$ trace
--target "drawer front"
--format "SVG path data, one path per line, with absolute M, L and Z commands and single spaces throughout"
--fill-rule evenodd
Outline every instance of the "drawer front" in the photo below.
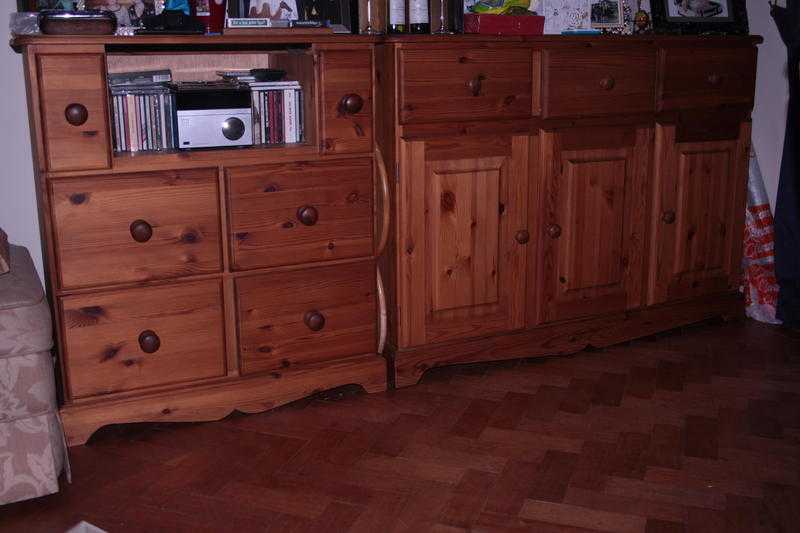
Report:
M 529 49 L 504 48 L 500 49 L 433 49 L 401 51 L 401 72 L 400 119 L 402 123 L 413 123 L 452 120 L 474 120 L 484 118 L 524 118 L 532 115 L 532 55 Z
M 658 110 L 669 110 L 717 105 L 742 104 L 752 106 L 755 88 L 757 49 L 749 48 L 704 49 L 700 48 L 684 49 L 680 48 L 659 50 L 661 62 L 660 82 L 658 98 Z
M 171 278 L 187 275 L 218 272 L 221 268 L 218 184 L 215 170 L 200 170 L 80 179 L 66 179 L 51 182 L 51 194 L 61 286 L 66 289 L 103 284 Z
M 626 47 L 600 50 L 582 49 L 547 50 L 543 54 L 543 114 L 545 118 L 653 112 L 655 87 L 654 49 Z
M 372 76 L 372 50 L 325 50 L 320 53 L 321 57 L 322 99 L 322 148 L 324 153 L 366 153 L 372 151 L 373 121 Z
M 376 275 L 373 261 L 323 267 L 240 278 L 236 280 L 241 367 L 243 373 L 288 371 L 295 364 L 312 364 L 351 355 L 375 352 L 376 309 L 375 296 Z
M 373 247 L 372 203 L 372 161 L 368 159 L 354 159 L 334 162 L 311 162 L 228 169 L 229 211 L 233 268 L 241 270 L 255 268 L 371 255 Z
M 61 302 L 69 390 L 73 398 L 81 398 L 226 375 L 221 284 L 215 280 L 152 288 L 147 288 L 65 297 Z
M 110 168 L 110 155 L 104 58 L 99 54 L 77 55 L 38 55 L 37 61 L 45 147 L 45 158 L 48 171 L 56 171 Z

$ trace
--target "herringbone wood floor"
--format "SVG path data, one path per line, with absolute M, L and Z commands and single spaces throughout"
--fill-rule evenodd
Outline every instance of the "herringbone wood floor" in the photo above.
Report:
M 308 400 L 261 415 L 236 415 L 215 423 L 125 426 L 101 430 L 88 446 L 71 449 L 74 482 L 57 495 L 0 508 L 0 529 L 7 531 L 62 531 L 82 518 L 110 531 L 481 531 L 755 532 L 800 530 L 800 337 L 778 329 L 751 323 L 708 324 L 606 350 L 569 357 L 435 370 L 418 386 L 388 393 Z

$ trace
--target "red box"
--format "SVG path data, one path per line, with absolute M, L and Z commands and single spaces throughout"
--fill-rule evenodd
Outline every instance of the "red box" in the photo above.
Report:
M 494 35 L 542 35 L 545 21 L 545 17 L 534 15 L 506 15 L 466 13 L 464 16 L 464 33 L 472 33 Z

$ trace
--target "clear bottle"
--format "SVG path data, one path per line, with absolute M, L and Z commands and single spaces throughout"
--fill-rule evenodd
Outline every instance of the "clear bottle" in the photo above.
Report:
M 393 34 L 403 34 L 408 32 L 407 18 L 406 14 L 407 0 L 388 0 L 388 17 L 387 32 Z
M 430 14 L 428 0 L 408 0 L 408 16 L 407 20 L 409 27 L 409 32 L 413 34 L 430 34 Z

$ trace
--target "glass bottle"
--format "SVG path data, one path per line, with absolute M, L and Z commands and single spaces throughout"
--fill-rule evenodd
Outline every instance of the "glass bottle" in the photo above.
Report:
M 407 20 L 409 27 L 409 32 L 413 34 L 426 34 L 430 33 L 430 22 L 428 0 L 408 0 L 408 16 Z
M 403 34 L 408 32 L 407 19 L 406 15 L 407 1 L 405 0 L 388 0 L 388 17 L 387 32 L 393 34 Z

